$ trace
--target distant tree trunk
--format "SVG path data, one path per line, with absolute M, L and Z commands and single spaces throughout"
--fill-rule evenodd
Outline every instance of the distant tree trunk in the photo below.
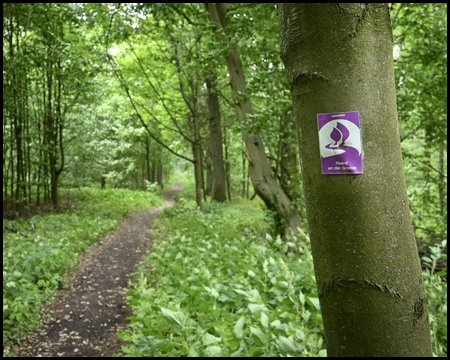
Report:
M 426 207 L 430 206 L 431 194 L 430 189 L 431 185 L 431 181 L 430 170 L 428 166 L 424 165 L 422 167 L 423 175 L 423 179 L 425 187 L 425 196 L 422 197 L 423 205 Z M 423 155 L 423 162 L 429 164 L 431 163 L 431 155 L 430 151 L 431 147 L 431 142 L 429 139 L 433 138 L 431 134 L 432 130 L 430 126 L 425 126 L 425 141 Z
M 52 204 L 55 209 L 59 209 L 58 188 L 58 178 L 64 168 L 63 126 L 63 116 L 61 108 L 62 90 L 62 68 L 60 59 L 53 58 L 52 50 L 54 46 L 54 35 L 56 35 L 61 39 L 63 39 L 62 23 L 54 24 L 47 20 L 47 50 L 46 69 L 45 74 L 47 87 L 43 92 L 47 91 L 47 100 L 44 127 L 45 129 L 45 144 L 47 152 L 50 175 L 51 196 Z
M 204 148 L 205 153 L 203 157 L 203 167 L 205 174 L 204 178 L 206 178 L 205 183 L 205 195 L 207 195 L 211 196 L 213 185 L 213 173 L 211 155 L 211 144 L 210 139 L 206 139 L 209 140 L 209 144 L 206 144 L 205 149 Z
M 427 300 L 410 215 L 403 168 L 397 117 L 393 63 L 392 28 L 387 4 L 313 4 L 278 4 L 281 52 L 290 85 L 298 131 L 304 189 L 315 271 L 327 345 L 328 356 L 355 357 L 432 356 Z M 317 114 L 359 110 L 364 155 L 363 162 L 363 174 L 322 174 L 318 132 Z
M 246 154 L 242 153 L 242 190 L 241 197 L 243 198 L 245 197 L 246 189 L 246 180 L 247 174 L 248 172 L 246 170 L 246 160 L 245 155 Z
M 179 44 L 174 40 L 172 40 L 172 45 L 174 46 L 175 54 L 174 60 L 175 59 L 178 71 L 180 91 L 184 101 L 189 109 L 191 114 L 190 120 L 193 131 L 193 138 L 191 141 L 193 154 L 193 158 L 195 185 L 195 193 L 196 203 L 198 208 L 202 208 L 202 198 L 204 193 L 203 184 L 202 157 L 201 150 L 200 125 L 199 123 L 198 100 L 198 87 L 199 87 L 197 79 L 190 77 L 186 78 L 189 91 L 190 97 L 188 95 L 185 91 L 185 87 L 183 77 L 183 73 L 180 60 L 178 53 L 178 48 Z
M 439 146 L 439 183 L 438 187 L 439 195 L 440 210 L 441 216 L 446 218 L 447 217 L 446 208 L 446 183 L 444 173 L 444 151 L 445 149 L 444 140 L 441 140 Z M 445 223 L 447 222 L 445 219 Z
M 195 195 L 197 207 L 201 208 L 202 204 L 203 182 L 202 166 L 201 165 L 202 160 L 201 156 L 200 139 L 199 126 L 197 116 L 193 116 L 193 122 L 194 140 L 192 145 L 194 162 L 194 167 L 195 189 Z
M 206 195 L 207 195 L 211 196 L 213 187 L 213 172 L 211 169 L 212 164 L 206 164 L 206 184 L 205 191 Z
M 226 179 L 227 193 L 228 201 L 231 201 L 231 191 L 230 170 L 230 161 L 228 151 L 227 133 L 227 129 L 228 128 L 224 127 L 223 136 L 224 153 L 225 159 L 225 165 Z
M 147 134 L 145 134 L 145 146 L 146 154 L 145 159 L 147 175 L 147 179 L 150 183 L 151 182 L 150 167 L 150 144 L 149 135 Z
M 295 121 L 291 112 L 284 117 L 281 122 L 280 145 L 280 154 L 278 158 L 279 166 L 279 178 L 280 184 L 283 189 L 290 198 L 292 200 L 298 200 L 301 196 L 301 182 L 300 163 L 298 153 L 298 145 L 296 135 Z
M 292 232 L 297 239 L 301 240 L 297 228 L 301 226 L 301 219 L 296 208 L 291 206 L 291 202 L 272 174 L 271 168 L 266 156 L 263 142 L 259 134 L 250 134 L 243 130 L 242 135 L 246 148 L 249 160 L 250 174 L 255 191 L 262 199 L 269 209 L 276 211 L 281 221 L 279 225 L 283 227 L 285 237 Z M 251 99 L 246 100 L 241 94 L 246 95 L 246 83 L 244 71 L 238 50 L 235 48 L 229 51 L 225 56 L 226 63 L 230 77 L 230 82 L 233 93 L 236 112 L 240 123 L 244 125 L 247 121 L 247 114 L 253 114 Z M 221 28 L 226 29 L 229 20 L 226 15 L 228 11 L 226 3 L 207 4 L 207 6 L 211 23 L 216 26 L 218 30 Z M 220 31 L 216 31 L 216 36 L 222 41 L 227 41 L 226 37 Z
M 211 199 L 213 201 L 223 202 L 226 201 L 226 185 L 225 170 L 223 158 L 221 126 L 220 113 L 220 107 L 217 93 L 215 87 L 216 76 L 210 71 L 207 77 L 206 82 L 208 90 L 208 95 L 207 100 L 209 112 L 209 124 L 211 144 L 211 157 L 213 165 L 213 185 Z
M 163 168 L 162 164 L 161 159 L 162 154 L 160 152 L 158 158 L 157 163 L 156 180 L 160 186 L 162 190 L 164 186 L 163 181 L 163 175 L 162 177 L 163 172 Z

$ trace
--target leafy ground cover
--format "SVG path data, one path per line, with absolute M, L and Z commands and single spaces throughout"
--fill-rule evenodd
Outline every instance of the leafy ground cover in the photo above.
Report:
M 437 267 L 439 261 L 447 261 L 446 247 L 447 241 L 443 239 L 442 243 L 438 243 L 430 248 L 431 255 L 422 257 L 422 261 L 428 264 L 427 269 L 423 272 L 424 280 L 428 301 L 430 320 L 432 342 L 434 355 L 440 357 L 447 357 L 447 266 L 438 272 Z
M 290 244 L 283 244 L 280 238 L 269 234 L 272 222 L 262 210 L 248 202 L 204 205 L 203 212 L 199 211 L 192 202 L 180 198 L 175 206 L 166 210 L 164 218 L 158 223 L 155 242 L 151 254 L 142 264 L 129 295 L 130 304 L 134 309 L 130 330 L 118 334 L 130 344 L 122 349 L 130 356 L 325 356 L 326 352 L 323 337 L 323 330 L 309 244 L 305 243 L 302 256 L 292 254 L 280 255 Z
M 57 288 L 61 286 L 69 270 L 77 264 L 79 254 L 104 234 L 115 228 L 118 222 L 132 212 L 161 204 L 164 200 L 160 196 L 152 193 L 119 189 L 108 189 L 83 188 L 79 189 L 64 189 L 62 195 L 73 206 L 62 211 L 44 214 L 12 221 L 3 219 L 3 347 L 9 346 L 20 338 L 21 334 L 34 328 L 40 323 L 39 310 L 46 300 L 50 299 Z
M 195 208 L 187 193 L 182 193 L 175 206 L 166 210 L 164 217 L 157 225 L 155 244 L 149 257 L 142 263 L 129 293 L 130 304 L 134 309 L 130 329 L 119 334 L 129 344 L 122 349 L 130 356 L 326 356 L 323 328 L 314 275 L 309 240 L 303 246 L 303 253 L 282 255 L 290 244 L 283 244 L 280 238 L 269 234 L 273 221 L 252 202 L 245 201 L 223 204 L 205 204 L 202 212 Z M 432 254 L 425 260 L 430 262 L 429 269 L 423 272 L 429 301 L 432 340 L 434 356 L 447 356 L 447 297 L 446 268 L 437 274 L 435 270 L 438 259 L 446 259 L 443 243 L 432 248 Z

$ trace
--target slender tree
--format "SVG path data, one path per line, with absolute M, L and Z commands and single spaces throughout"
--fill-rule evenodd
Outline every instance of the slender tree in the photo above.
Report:
M 301 226 L 301 220 L 297 209 L 293 206 L 290 200 L 277 181 L 272 175 L 272 171 L 265 152 L 264 144 L 259 133 L 249 133 L 243 129 L 242 136 L 246 147 L 249 164 L 250 174 L 255 191 L 263 200 L 268 208 L 275 211 L 278 215 L 283 228 L 285 235 L 292 233 L 300 240 L 297 228 Z M 249 115 L 253 114 L 252 104 L 251 100 L 246 95 L 246 81 L 243 67 L 238 49 L 232 46 L 230 50 L 226 53 L 225 58 L 230 78 L 230 82 L 233 93 L 234 102 L 236 111 L 239 121 L 242 125 L 247 124 Z M 229 22 L 227 15 L 228 10 L 225 3 L 206 4 L 211 24 L 215 26 L 216 37 L 221 41 L 228 42 L 229 32 L 227 26 Z
M 213 167 L 213 177 L 212 200 L 220 202 L 226 201 L 226 179 L 225 168 L 223 160 L 222 141 L 220 113 L 220 106 L 216 89 L 216 77 L 211 70 L 207 77 L 206 82 L 208 90 L 207 101 L 209 112 L 209 124 L 211 143 L 211 156 Z
M 412 226 L 404 177 L 397 117 L 393 63 L 392 30 L 388 4 L 347 4 L 282 4 L 278 6 L 281 52 L 291 90 L 298 131 L 306 206 L 317 283 L 329 356 L 432 356 L 427 300 Z M 322 174 L 318 131 L 317 114 L 359 110 L 363 153 L 363 174 Z

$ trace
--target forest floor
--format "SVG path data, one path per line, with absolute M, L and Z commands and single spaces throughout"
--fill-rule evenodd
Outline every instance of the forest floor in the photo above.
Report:
M 181 182 L 177 182 L 175 187 L 164 191 L 166 202 L 161 206 L 137 213 L 123 221 L 116 229 L 102 238 L 81 255 L 78 266 L 72 270 L 63 290 L 58 290 L 52 302 L 41 310 L 42 317 L 49 313 L 50 318 L 37 333 L 30 333 L 22 343 L 11 351 L 15 355 L 23 357 L 108 357 L 122 352 L 121 346 L 125 343 L 115 335 L 129 324 L 126 319 L 132 315 L 132 309 L 127 305 L 126 294 L 130 277 L 138 263 L 142 260 L 153 245 L 152 228 L 154 221 L 160 212 L 174 203 L 172 196 L 181 191 Z

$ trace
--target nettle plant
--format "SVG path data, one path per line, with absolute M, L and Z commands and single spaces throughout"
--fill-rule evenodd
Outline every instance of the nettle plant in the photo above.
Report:
M 128 356 L 326 356 L 319 304 L 313 270 L 311 253 L 308 241 L 303 246 L 301 255 L 280 255 L 286 246 L 279 237 L 274 238 L 266 232 L 268 228 L 263 211 L 226 204 L 215 204 L 202 213 L 193 206 L 180 204 L 166 212 L 166 219 L 159 223 L 160 234 L 167 234 L 167 238 L 156 240 L 151 254 L 141 265 L 129 296 L 130 304 L 134 309 L 130 329 L 118 335 L 129 343 L 122 348 Z

